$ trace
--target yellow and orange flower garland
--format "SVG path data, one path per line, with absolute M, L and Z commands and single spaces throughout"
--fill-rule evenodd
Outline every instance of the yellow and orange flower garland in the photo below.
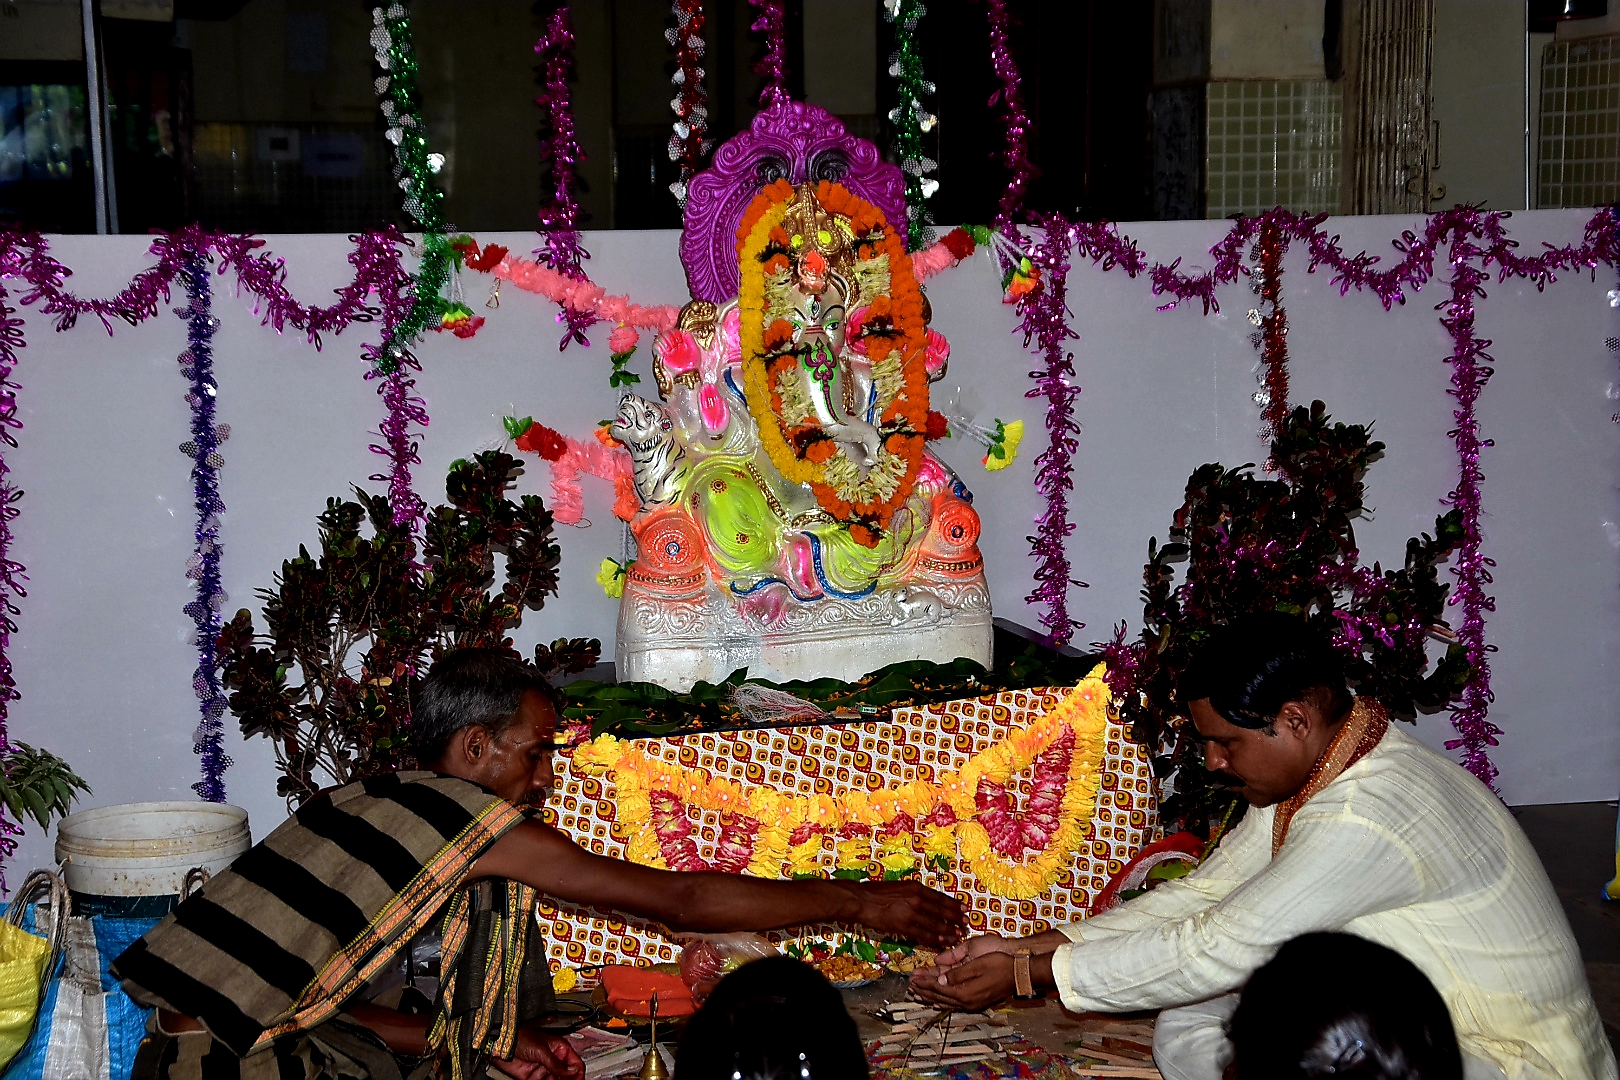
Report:
M 870 323 L 875 315 L 888 319 L 893 333 L 868 335 L 864 340 L 883 408 L 878 423 L 885 434 L 877 463 L 862 477 L 841 447 L 830 449 L 825 440 L 811 441 L 800 454 L 782 430 L 781 404 L 771 384 L 773 351 L 783 346 L 781 327 L 766 327 L 766 275 L 782 272 L 785 258 L 779 254 L 766 262 L 761 260 L 796 196 L 793 186 L 780 179 L 763 190 L 745 211 L 739 229 L 741 345 L 746 397 L 768 455 L 786 480 L 811 486 L 820 506 L 839 520 L 851 523 L 851 536 L 870 547 L 914 489 L 922 457 L 928 422 L 928 383 L 925 362 L 926 331 L 922 296 L 902 241 L 876 208 L 839 185 L 823 180 L 814 195 L 825 211 L 848 219 L 858 248 L 867 259 L 887 255 L 890 283 L 888 296 L 862 297 Z M 884 385 L 895 387 L 890 395 L 883 394 Z
M 909 871 L 923 859 L 960 857 L 991 894 L 1012 899 L 1032 899 L 1048 890 L 1072 864 L 1095 810 L 1110 707 L 1103 666 L 1099 665 L 1052 710 L 971 758 L 959 771 L 875 791 L 851 790 L 835 795 L 794 795 L 735 782 L 649 756 L 634 743 L 604 735 L 574 750 L 572 767 L 586 774 L 610 776 L 615 783 L 616 827 L 626 836 L 628 858 L 647 865 L 687 869 L 726 867 L 769 878 L 826 872 L 821 857 L 826 838 L 834 840 L 836 869 Z M 1029 860 L 999 853 L 984 819 L 1007 813 L 993 794 L 1033 765 L 1037 782 L 1031 804 L 1057 805 L 1055 828 L 1034 828 L 1027 817 L 1021 830 L 1024 844 L 1044 838 Z M 699 860 L 685 818 L 690 811 L 718 813 L 722 822 L 721 849 L 714 865 Z M 1067 762 L 1061 774 L 1040 764 L 1056 765 L 1067 745 Z

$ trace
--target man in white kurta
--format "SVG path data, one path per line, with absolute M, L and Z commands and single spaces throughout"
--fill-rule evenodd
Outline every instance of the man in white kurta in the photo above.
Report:
M 1617 1067 L 1590 995 L 1575 941 L 1541 864 L 1515 820 L 1483 783 L 1393 725 L 1375 748 L 1297 810 L 1275 859 L 1271 852 L 1275 806 L 1253 808 L 1199 869 L 1097 918 L 1062 928 L 1069 942 L 1057 948 L 1050 967 L 1065 1006 L 1074 1011 L 1125 1011 L 1208 1003 L 1162 1014 L 1155 1052 L 1166 1072 L 1187 1079 L 1218 1077 L 1229 1053 L 1223 1032 L 1239 987 L 1287 941 L 1308 931 L 1341 930 L 1384 944 L 1410 959 L 1435 984 L 1451 1011 L 1469 1080 L 1500 1070 L 1511 1080 L 1614 1078 Z
M 912 984 L 920 997 L 975 1009 L 1011 995 L 1016 982 L 1056 988 L 1070 1010 L 1114 1012 L 1160 1009 L 1154 1057 L 1168 1080 L 1219 1080 L 1232 1055 L 1225 1027 L 1247 978 L 1293 937 L 1315 931 L 1345 931 L 1401 952 L 1432 981 L 1449 1008 L 1469 1080 L 1616 1080 L 1616 1064 L 1591 997 L 1575 941 L 1538 857 L 1505 807 L 1479 780 L 1384 719 L 1382 710 L 1363 701 L 1354 708 L 1333 662 L 1305 651 L 1283 660 L 1304 628 L 1295 622 L 1248 627 L 1259 645 L 1228 635 L 1210 686 L 1181 687 L 1211 770 L 1226 775 L 1252 807 L 1197 870 L 1097 917 L 1027 939 L 976 938 L 941 955 L 939 970 L 918 973 Z M 1266 669 L 1287 674 L 1295 668 L 1295 685 L 1265 692 Z

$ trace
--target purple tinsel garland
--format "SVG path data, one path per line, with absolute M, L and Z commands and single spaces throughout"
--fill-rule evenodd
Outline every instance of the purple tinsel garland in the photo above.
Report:
M 0 453 L 0 763 L 9 758 L 13 749 L 8 736 L 9 703 L 18 698 L 9 653 L 10 634 L 17 629 L 15 618 L 21 612 L 14 601 L 27 595 L 25 567 L 10 558 L 12 539 L 11 523 L 18 515 L 16 503 L 21 494 L 9 481 L 10 467 Z M 8 291 L 0 284 L 0 441 L 14 449 L 18 445 L 13 431 L 22 429 L 22 422 L 17 417 L 16 393 L 20 388 L 11 378 L 19 358 L 18 351 L 25 345 L 22 319 L 15 317 L 16 309 L 7 304 Z M 23 830 L 20 823 L 7 817 L 5 807 L 0 803 L 0 893 L 6 890 L 4 864 L 14 852 Z M 4 248 L 0 241 L 0 282 L 9 263 Z
M 999 201 L 997 213 L 991 224 L 992 229 L 1003 233 L 1018 222 L 1029 185 L 1038 172 L 1029 155 L 1030 118 L 1021 93 L 1022 76 L 1012 56 L 1009 39 L 1011 20 L 1006 0 L 988 0 L 987 9 L 990 36 L 992 65 L 1001 86 L 990 99 L 993 105 L 999 97 L 1003 107 L 1004 145 L 1001 159 L 1011 174 L 1005 191 Z
M 580 245 L 578 223 L 580 211 L 575 190 L 577 164 L 584 156 L 578 142 L 572 109 L 569 79 L 572 71 L 575 42 L 569 7 L 562 6 L 552 15 L 534 48 L 540 58 L 546 90 L 535 100 L 547 117 L 540 158 L 551 165 L 552 198 L 537 212 L 545 244 L 533 253 L 542 264 L 574 280 L 587 279 L 581 263 L 590 256 Z M 560 305 L 557 320 L 566 327 L 558 349 L 565 349 L 572 341 L 589 347 L 585 332 L 597 319 L 593 314 Z
M 1491 342 L 1475 335 L 1474 299 L 1485 295 L 1481 285 L 1488 273 L 1470 264 L 1483 253 L 1471 243 L 1475 222 L 1460 222 L 1451 233 L 1449 255 L 1451 267 L 1450 298 L 1438 306 L 1443 313 L 1440 321 L 1453 340 L 1450 394 L 1457 399 L 1452 435 L 1460 462 L 1459 482 L 1444 501 L 1461 512 L 1463 535 L 1451 568 L 1458 584 L 1448 603 L 1459 606 L 1463 614 L 1457 632 L 1474 670 L 1451 717 L 1460 738 L 1446 742 L 1446 749 L 1463 749 L 1463 765 L 1493 789 L 1498 771 L 1487 755 L 1486 746 L 1497 746 L 1501 729 L 1486 718 L 1492 697 L 1488 653 L 1495 649 L 1484 641 L 1485 612 L 1495 610 L 1494 598 L 1486 594 L 1494 561 L 1482 555 L 1480 524 L 1480 451 L 1490 443 L 1479 438 L 1475 407 L 1480 391 L 1493 373 L 1486 349 Z
M 1029 257 L 1042 273 L 1042 287 L 1025 297 L 1020 304 L 1025 349 L 1035 344 L 1043 359 L 1045 368 L 1030 374 L 1038 383 L 1025 397 L 1044 397 L 1047 402 L 1046 427 L 1050 443 L 1035 461 L 1035 488 L 1046 499 L 1046 509 L 1036 520 L 1036 535 L 1029 538 L 1032 555 L 1036 558 L 1035 587 L 1025 602 L 1047 608 L 1039 617 L 1053 643 L 1066 644 L 1083 624 L 1070 619 L 1066 604 L 1069 585 L 1085 587 L 1085 583 L 1073 580 L 1065 542 L 1076 526 L 1068 516 L 1067 492 L 1072 490 L 1073 459 L 1078 447 L 1079 426 L 1073 419 L 1073 402 L 1082 390 L 1070 381 L 1074 377 L 1073 358 L 1065 343 L 1079 336 L 1068 325 L 1065 293 L 1072 239 L 1071 225 L 1059 214 L 1054 214 L 1038 222 L 1045 236 Z
M 1499 282 L 1515 277 L 1531 280 L 1539 290 L 1565 272 L 1620 265 L 1620 225 L 1612 208 L 1600 208 L 1588 222 L 1581 245 L 1547 246 L 1536 256 L 1522 256 L 1502 225 L 1506 215 L 1472 206 L 1430 215 L 1421 234 L 1407 231 L 1391 243 L 1400 255 L 1398 263 L 1380 269 L 1378 255 L 1344 253 L 1337 237 L 1321 230 L 1326 215 L 1302 216 L 1278 209 L 1255 218 L 1237 218 L 1226 236 L 1210 249 L 1214 269 L 1197 275 L 1182 274 L 1179 261 L 1151 264 L 1133 241 L 1108 222 L 1081 222 L 1065 227 L 1077 251 L 1103 270 L 1122 268 L 1130 277 L 1147 274 L 1153 294 L 1170 298 L 1159 308 L 1166 311 L 1189 299 L 1198 299 L 1206 314 L 1220 310 L 1214 290 L 1246 273 L 1245 260 L 1262 234 L 1284 252 L 1292 242 L 1304 243 L 1309 255 L 1307 274 L 1326 267 L 1343 296 L 1352 289 L 1374 293 L 1386 310 L 1405 302 L 1407 290 L 1417 291 L 1433 278 L 1440 247 L 1450 243 L 1453 294 L 1442 322 L 1457 344 L 1453 356 L 1453 393 L 1458 399 L 1456 439 L 1462 480 L 1446 501 L 1463 512 L 1466 541 L 1456 558 L 1457 588 L 1450 602 L 1463 608 L 1460 636 L 1475 667 L 1453 720 L 1466 767 L 1488 785 L 1498 775 L 1485 750 L 1501 732 L 1485 718 L 1492 695 L 1483 616 L 1495 606 L 1486 592 L 1492 563 L 1481 554 L 1478 450 L 1490 443 L 1479 440 L 1472 406 L 1489 371 L 1478 366 L 1484 345 L 1473 337 L 1472 301 L 1494 265 Z M 1065 605 L 1068 562 L 1046 538 L 1066 535 L 1066 487 L 1051 469 L 1037 473 L 1037 483 L 1047 501 L 1034 547 L 1037 587 L 1029 602 L 1047 606 L 1040 619 L 1057 641 L 1070 626 Z M 1067 314 L 1061 304 L 1040 303 L 1041 288 L 1023 300 L 1027 334 L 1032 312 L 1039 312 L 1035 329 Z M 1070 431 L 1073 390 L 1049 403 L 1048 430 Z M 1031 257 L 1050 278 L 1055 254 L 1043 244 Z M 1359 592 L 1374 587 L 1360 569 L 1348 586 Z M 1129 645 L 1111 646 L 1110 663 L 1125 664 Z M 1044 395 L 1048 370 L 1031 374 L 1043 384 L 1035 393 Z M 1345 626 L 1346 636 L 1375 629 Z M 1421 633 L 1427 629 L 1403 627 L 1401 633 Z M 1230 553 L 1235 560 L 1254 553 Z
M 404 240 L 394 228 L 358 235 L 348 260 L 355 270 L 353 282 L 335 291 L 338 301 L 327 306 L 301 305 L 286 288 L 284 261 L 259 251 L 265 241 L 251 236 L 214 233 L 196 226 L 154 238 L 150 251 L 158 263 L 138 273 L 127 287 L 111 298 L 82 299 L 63 288 L 70 271 L 50 256 L 47 241 L 38 233 L 0 231 L 0 282 L 13 277 L 26 283 L 19 302 L 54 317 L 57 332 L 73 327 L 81 314 L 95 315 L 110 335 L 117 319 L 134 326 L 157 315 L 177 279 L 189 294 L 183 315 L 190 320 L 193 395 L 207 405 L 205 420 L 194 410 L 192 457 L 202 459 L 194 474 L 198 511 L 198 555 L 213 557 L 211 572 L 204 560 L 197 561 L 198 599 L 186 607 L 188 616 L 218 617 L 211 600 L 218 593 L 218 491 L 209 456 L 217 456 L 217 441 L 204 450 L 207 430 L 218 440 L 222 430 L 212 423 L 212 397 L 198 388 L 212 385 L 211 354 L 196 351 L 200 333 L 211 340 L 210 289 L 205 260 L 211 252 L 218 261 L 221 276 L 234 269 L 237 289 L 255 296 L 253 312 L 280 334 L 290 325 L 319 350 L 323 336 L 383 316 L 383 344 L 410 308 L 412 281 L 403 268 L 399 246 Z M 377 366 L 386 345 L 378 343 L 363 348 L 370 365 L 366 378 L 385 377 L 381 392 L 390 414 L 382 426 L 386 446 L 372 449 L 390 458 L 390 492 L 396 507 L 422 507 L 411 486 L 409 466 L 417 460 L 408 427 L 427 424 L 426 412 L 410 392 L 413 382 L 402 369 L 383 376 Z M 0 454 L 0 761 L 12 751 L 6 732 L 9 702 L 17 698 L 8 649 L 19 598 L 26 596 L 24 567 L 9 559 L 18 493 L 8 484 L 9 466 Z M 204 714 L 196 739 L 204 780 L 195 787 L 204 798 L 225 797 L 221 775 L 230 764 L 209 725 L 211 705 L 218 700 L 209 662 L 214 638 L 199 624 L 199 671 L 193 682 Z M 0 442 L 16 447 L 16 386 L 9 377 L 25 344 L 24 323 L 6 303 L 7 291 L 0 284 Z M 14 851 L 21 826 L 6 818 L 0 806 L 0 865 Z M 374 293 L 382 307 L 366 304 Z
M 390 460 L 389 473 L 370 475 L 371 480 L 388 483 L 394 525 L 418 520 L 425 511 L 425 503 L 415 492 L 410 467 L 419 463 L 418 446 L 411 433 L 412 425 L 425 428 L 430 423 L 423 399 L 413 393 L 415 382 L 410 372 L 422 370 L 416 355 L 397 341 L 399 325 L 409 316 L 415 303 L 414 282 L 396 259 L 391 276 L 384 267 L 375 268 L 376 290 L 380 300 L 383 332 L 378 342 L 363 345 L 363 353 L 370 363 L 365 380 L 383 379 L 377 393 L 382 397 L 387 411 L 377 433 L 383 442 L 370 444 L 369 450 Z M 356 261 L 359 251 L 349 257 L 361 273 L 369 272 Z M 392 362 L 381 363 L 386 355 Z
M 757 100 L 762 110 L 790 100 L 786 86 L 785 7 L 784 0 L 748 0 L 759 12 L 749 29 L 765 36 L 765 53 L 752 69 L 766 81 Z
M 1503 214 L 1463 207 L 1430 216 L 1421 234 L 1408 231 L 1393 242 L 1401 260 L 1380 270 L 1378 255 L 1345 255 L 1336 237 L 1321 231 L 1322 216 L 1300 216 L 1279 209 L 1257 218 L 1237 218 L 1225 238 L 1211 248 L 1215 268 L 1198 276 L 1179 273 L 1180 261 L 1152 264 L 1133 241 L 1109 222 L 1058 223 L 1063 249 L 1040 249 L 1036 254 L 1049 280 L 1056 280 L 1055 266 L 1068 261 L 1070 246 L 1101 270 L 1122 269 L 1131 277 L 1147 274 L 1154 295 L 1170 297 L 1161 310 L 1196 297 L 1206 313 L 1218 310 L 1213 290 L 1243 274 L 1246 254 L 1264 227 L 1275 229 L 1282 245 L 1301 241 L 1309 252 L 1308 274 L 1327 268 L 1343 296 L 1352 289 L 1373 292 L 1387 310 L 1432 279 L 1439 246 L 1451 236 L 1455 261 L 1459 236 L 1467 244 L 1463 263 L 1478 263 L 1477 289 L 1495 266 L 1498 281 L 1520 276 L 1543 288 L 1561 272 L 1620 265 L 1620 232 L 1613 209 L 1603 207 L 1589 220 L 1581 245 L 1547 246 L 1536 256 L 1520 256 L 1502 226 Z M 255 313 L 279 332 L 292 325 L 319 348 L 322 335 L 384 315 L 385 333 L 409 312 L 411 280 L 402 268 L 395 229 L 360 235 L 349 258 L 357 274 L 331 307 L 302 307 L 287 293 L 282 261 L 257 252 L 265 242 L 254 237 L 217 234 L 194 227 L 156 238 L 151 249 L 160 263 L 139 273 L 126 289 L 108 299 L 80 299 L 62 288 L 68 271 L 48 255 L 47 243 L 36 233 L 0 232 L 0 278 L 21 278 L 28 284 L 19 301 L 54 317 L 58 331 L 72 327 L 82 313 L 96 315 L 111 334 L 115 317 L 135 325 L 155 315 L 188 255 L 215 254 L 221 275 L 235 269 L 238 287 L 256 295 Z M 9 560 L 10 524 L 17 512 L 4 458 L 0 454 L 0 596 L 6 618 L 0 620 L 0 755 L 9 748 L 4 729 L 7 703 L 16 696 L 7 653 L 16 597 L 25 596 L 23 567 Z M 390 412 L 382 432 L 386 445 L 373 448 L 391 458 L 391 494 L 403 500 L 416 454 L 408 426 L 427 422 L 420 400 L 411 395 L 412 381 L 403 371 L 388 376 L 381 390 Z M 15 387 L 8 379 L 23 343 L 22 326 L 0 290 L 0 440 L 15 447 Z M 1073 438 L 1071 366 L 1058 338 L 1058 383 L 1047 383 L 1051 369 L 1035 373 L 1043 382 L 1038 394 L 1056 391 L 1047 425 L 1054 439 Z M 1490 699 L 1488 671 L 1478 671 L 1465 701 L 1476 708 L 1458 721 L 1460 733 L 1481 748 L 1467 759 L 1477 776 L 1493 770 L 1484 752 L 1484 710 Z M 1041 517 L 1043 535 L 1067 536 L 1067 474 L 1054 466 L 1042 476 L 1049 512 Z M 1041 336 L 1043 355 L 1055 321 L 1071 337 L 1063 304 L 1039 299 L 1043 288 L 1022 301 L 1031 341 Z M 1458 442 L 1465 471 L 1472 465 L 1471 491 L 1458 506 L 1478 537 L 1477 452 Z M 1477 584 L 1477 642 L 1483 656 L 1483 612 L 1490 610 L 1483 590 L 1487 577 L 1460 580 L 1456 598 L 1468 618 L 1469 596 Z M 1068 582 L 1067 559 L 1058 543 L 1059 563 L 1045 564 L 1053 545 L 1039 545 L 1045 588 Z M 1073 626 L 1060 606 L 1042 620 L 1055 634 Z M 18 827 L 0 816 L 0 859 Z M 1466 380 L 1471 354 L 1452 374 Z M 382 346 L 367 346 L 375 370 Z M 365 305 L 372 292 L 381 297 L 382 309 Z M 1459 340 L 1457 357 L 1467 354 L 1468 341 Z M 1051 293 L 1061 301 L 1061 283 Z
M 180 371 L 191 383 L 185 399 L 191 410 L 191 439 L 179 447 L 193 461 L 192 476 L 196 517 L 194 550 L 186 576 L 196 581 L 196 596 L 183 610 L 195 622 L 199 661 L 192 684 L 200 703 L 201 719 L 194 737 L 194 751 L 201 758 L 201 780 L 192 788 L 205 801 L 226 802 L 223 774 L 233 763 L 222 748 L 223 722 L 227 700 L 216 669 L 215 643 L 221 628 L 221 610 L 226 598 L 221 582 L 220 516 L 226 511 L 218 489 L 218 470 L 225 464 L 218 447 L 229 437 L 229 426 L 216 423 L 217 384 L 213 372 L 212 339 L 220 321 L 213 316 L 210 275 L 205 256 L 193 253 L 186 260 L 181 274 L 188 301 L 174 313 L 188 321 L 188 348 L 179 355 Z

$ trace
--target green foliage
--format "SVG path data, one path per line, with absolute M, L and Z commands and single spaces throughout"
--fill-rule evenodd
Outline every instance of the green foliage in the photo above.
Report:
M 91 790 L 86 782 L 71 770 L 67 763 L 48 751 L 18 742 L 0 767 L 0 796 L 14 821 L 23 822 L 25 813 L 36 821 L 42 829 L 48 829 L 52 818 L 66 817 L 79 792 L 88 794 Z
M 395 524 L 388 497 L 355 489 L 355 501 L 330 499 L 319 519 L 319 554 L 313 557 L 302 544 L 297 557 L 285 562 L 272 590 L 262 590 L 264 634 L 257 634 L 251 613 L 244 609 L 222 630 L 218 651 L 232 711 L 246 736 L 271 739 L 281 773 L 277 793 L 301 803 L 329 781 L 340 783 L 412 765 L 408 715 L 416 680 L 444 650 L 466 646 L 513 647 L 507 633 L 520 624 L 524 609 L 537 610 L 557 591 L 558 547 L 552 537 L 552 516 L 538 496 L 505 497 L 522 470 L 516 459 L 498 450 L 453 465 L 446 481 L 447 503 L 427 512 L 420 547 L 407 524 Z M 599 642 L 563 639 L 536 649 L 536 662 L 547 673 L 579 671 L 595 662 Z M 505 558 L 497 585 L 496 554 Z
M 655 684 L 631 682 L 612 684 L 583 681 L 564 687 L 566 720 L 590 723 L 593 736 L 607 732 L 620 737 L 659 736 L 695 731 L 712 731 L 754 726 L 731 701 L 731 692 L 744 681 L 783 691 L 815 704 L 838 719 L 871 719 L 887 715 L 892 708 L 921 705 L 1035 686 L 1074 685 L 1092 668 L 1098 658 L 1065 656 L 1031 642 L 1001 637 L 993 671 L 965 658 L 942 664 L 924 660 L 902 662 L 884 667 L 850 683 L 832 678 L 782 683 L 748 678 L 746 669 L 735 671 L 720 683 L 699 682 L 687 693 L 677 693 Z
M 1400 568 L 1361 567 L 1352 522 L 1364 512 L 1364 473 L 1384 449 L 1365 426 L 1332 423 L 1321 401 L 1294 410 L 1271 450 L 1277 479 L 1261 478 L 1252 464 L 1233 469 L 1209 463 L 1193 472 L 1164 546 L 1150 538 L 1144 574 L 1144 628 L 1136 643 L 1117 642 L 1110 650 L 1111 677 L 1134 738 L 1154 751 L 1157 774 L 1173 779 L 1174 793 L 1161 806 L 1165 819 L 1207 835 L 1210 824 L 1230 805 L 1230 793 L 1211 785 L 1176 686 L 1190 656 L 1214 628 L 1246 613 L 1273 610 L 1302 616 L 1344 644 L 1348 676 L 1357 692 L 1376 698 L 1401 719 L 1454 701 L 1471 672 L 1466 656 L 1444 620 L 1448 587 L 1439 580 L 1438 566 L 1461 542 L 1460 514 L 1454 511 L 1436 519 L 1435 533 L 1409 539 Z M 1433 638 L 1450 644 L 1431 672 L 1426 646 Z M 1182 582 L 1176 583 L 1176 565 L 1185 563 Z
M 641 380 L 638 374 L 628 370 L 627 365 L 636 350 L 633 346 L 627 351 L 611 353 L 610 387 L 617 388 L 638 384 Z

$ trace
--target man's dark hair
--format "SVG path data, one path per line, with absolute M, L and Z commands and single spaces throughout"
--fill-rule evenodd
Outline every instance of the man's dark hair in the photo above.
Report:
M 866 1080 L 869 1074 L 865 1055 L 854 1021 L 847 1012 L 841 994 L 814 968 L 794 958 L 776 957 L 750 962 L 725 977 L 686 1026 L 680 1041 L 677 1058 L 681 1080 L 730 1080 L 734 1077 L 811 1077 L 815 1080 Z
M 467 726 L 480 725 L 498 738 L 514 721 L 526 691 L 538 690 L 556 706 L 555 691 L 537 669 L 512 651 L 499 648 L 462 648 L 447 653 L 434 663 L 416 691 L 411 730 L 418 760 L 424 767 L 440 759 L 454 734 Z
M 1231 725 L 1260 730 L 1270 726 L 1286 702 L 1304 701 L 1318 708 L 1330 723 L 1346 716 L 1353 702 L 1346 683 L 1343 660 L 1323 634 L 1298 617 L 1271 612 L 1247 615 L 1214 630 L 1209 639 L 1195 651 L 1181 677 L 1177 691 L 1183 704 L 1207 698 L 1215 711 Z
M 1430 981 L 1405 956 L 1353 934 L 1313 933 L 1293 939 L 1250 978 L 1229 1026 L 1237 1080 L 1309 1080 L 1330 1075 L 1335 1080 L 1462 1080 L 1462 1059 L 1446 1004 Z

